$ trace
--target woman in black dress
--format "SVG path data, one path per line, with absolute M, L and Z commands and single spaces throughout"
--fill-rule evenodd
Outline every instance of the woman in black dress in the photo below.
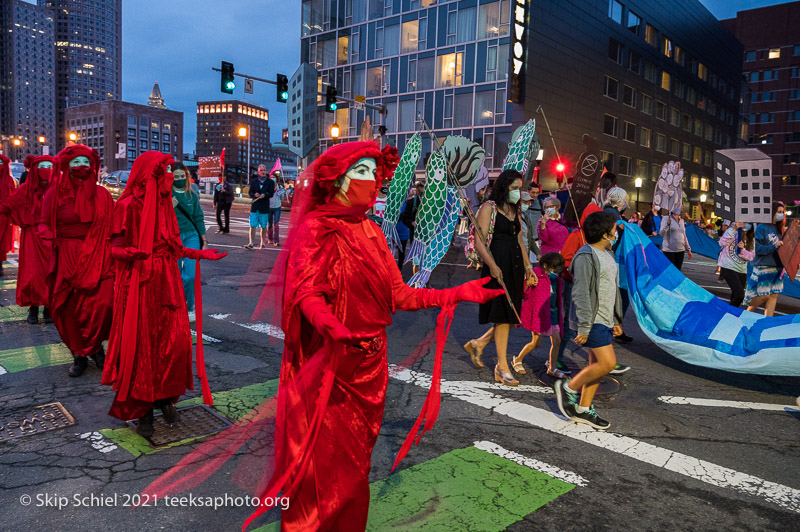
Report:
M 496 209 L 494 225 L 490 247 L 491 255 L 478 237 L 475 241 L 475 247 L 484 264 L 482 271 L 482 278 L 491 276 L 494 280 L 486 285 L 487 288 L 500 288 L 500 279 L 504 282 L 516 310 L 512 309 L 504 295 L 480 305 L 479 316 L 479 324 L 493 323 L 493 334 L 498 360 L 495 370 L 495 381 L 510 386 L 516 386 L 520 383 L 514 378 L 509 369 L 507 359 L 507 346 L 510 326 L 519 324 L 518 316 L 521 310 L 522 294 L 526 283 L 534 286 L 538 281 L 530 263 L 521 232 L 520 209 L 520 189 L 522 185 L 522 175 L 514 170 L 506 170 L 499 175 L 495 182 L 488 202 L 484 203 L 477 215 L 477 222 L 482 234 L 486 235 L 490 231 L 493 208 Z

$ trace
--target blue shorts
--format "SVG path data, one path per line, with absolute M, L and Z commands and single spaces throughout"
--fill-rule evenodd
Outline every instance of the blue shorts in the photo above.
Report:
M 612 344 L 613 334 L 613 329 L 601 324 L 593 324 L 589 334 L 588 339 L 584 345 L 586 348 L 595 348 L 604 347 Z
M 267 228 L 268 224 L 269 213 L 250 212 L 249 225 L 254 228 L 256 227 Z

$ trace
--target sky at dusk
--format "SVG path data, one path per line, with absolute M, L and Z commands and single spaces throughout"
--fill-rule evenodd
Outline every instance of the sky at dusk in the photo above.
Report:
M 219 91 L 219 73 L 212 71 L 223 60 L 234 63 L 236 71 L 270 79 L 278 72 L 291 76 L 299 65 L 301 0 L 123 0 L 123 100 L 145 104 L 156 79 L 168 108 L 184 112 L 184 152 L 194 152 L 196 133 L 195 102 L 203 100 L 238 98 L 246 99 L 269 109 L 272 142 L 279 142 L 281 130 L 286 126 L 286 105 L 275 102 L 275 86 L 255 83 L 254 95 L 243 94 L 243 79 L 237 79 L 237 89 L 232 97 Z M 702 4 L 719 19 L 735 17 L 737 11 L 784 3 L 776 0 L 701 0 Z

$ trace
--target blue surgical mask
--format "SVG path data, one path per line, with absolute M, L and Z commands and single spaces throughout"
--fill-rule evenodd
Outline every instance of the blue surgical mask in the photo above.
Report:
M 615 231 L 614 235 L 614 239 L 610 242 L 611 246 L 613 246 L 617 243 L 618 239 L 618 232 Z
M 521 206 L 521 210 L 524 212 L 526 212 L 529 208 L 529 204 L 525 203 L 524 202 Z
M 779 213 L 775 215 L 775 222 L 778 223 L 779 223 L 784 220 L 784 213 Z
M 546 214 L 552 217 L 555 216 L 557 211 L 555 207 L 550 207 L 546 209 Z
M 558 278 L 559 276 L 560 275 L 554 272 L 550 272 L 549 271 L 548 276 L 551 280 L 554 280 Z
M 509 203 L 513 204 L 517 204 L 520 200 L 521 194 L 519 190 L 510 190 L 508 194 L 508 197 Z

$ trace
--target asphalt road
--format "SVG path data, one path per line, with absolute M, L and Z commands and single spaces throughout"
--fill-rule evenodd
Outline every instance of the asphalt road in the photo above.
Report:
M 800 394 L 800 379 L 733 374 L 686 365 L 653 345 L 640 331 L 631 310 L 624 328 L 636 341 L 616 348 L 618 361 L 633 368 L 621 378 L 618 393 L 597 397 L 597 410 L 613 424 L 610 433 L 598 433 L 560 418 L 553 394 L 531 374 L 545 362 L 544 346 L 525 359 L 529 372 L 516 390 L 492 383 L 492 346 L 483 355 L 488 368 L 475 370 L 460 345 L 484 331 L 477 323 L 477 305 L 465 304 L 458 307 L 445 352 L 443 395 L 439 420 L 392 475 L 391 466 L 424 401 L 433 364 L 432 339 L 436 310 L 397 314 L 388 331 L 391 369 L 384 422 L 373 456 L 370 530 L 800 530 L 800 413 L 794 399 Z M 173 500 L 135 509 L 123 505 L 200 445 L 200 439 L 156 451 L 140 445 L 123 423 L 106 415 L 114 393 L 100 384 L 100 373 L 92 367 L 81 379 L 69 379 L 55 327 L 0 317 L 0 415 L 58 400 L 75 417 L 76 425 L 0 443 L 0 530 L 169 530 L 238 530 L 252 509 L 230 502 L 215 510 Z M 271 393 L 279 373 L 281 345 L 275 331 L 251 321 L 251 315 L 278 250 L 245 250 L 247 206 L 235 205 L 231 235 L 216 235 L 208 215 L 211 245 L 230 253 L 223 261 L 203 264 L 205 353 L 212 392 L 230 391 L 214 401 L 231 420 Z M 262 448 L 270 443 L 268 435 L 245 446 L 208 479 L 180 495 L 241 497 L 258 481 L 268 465 Z M 463 252 L 453 248 L 430 280 L 435 289 L 474 279 L 475 271 L 465 269 Z M 687 262 L 684 272 L 699 284 L 724 298 L 728 286 L 716 283 L 713 264 L 706 258 Z M 527 331 L 514 330 L 508 351 L 515 354 L 529 339 Z M 280 515 L 273 509 L 255 525 L 271 531 Z M 782 298 L 779 312 L 800 313 L 800 301 Z M 575 365 L 585 364 L 585 352 L 573 345 L 566 357 Z M 0 286 L 0 304 L 13 305 L 14 291 Z M 92 495 L 110 497 L 104 505 L 84 498 Z M 11 267 L 5 280 L 17 275 Z

